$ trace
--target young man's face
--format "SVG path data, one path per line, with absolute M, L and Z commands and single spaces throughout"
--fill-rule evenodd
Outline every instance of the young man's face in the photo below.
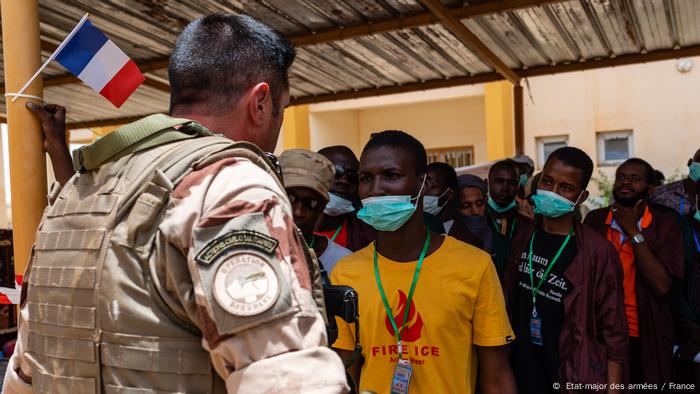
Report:
M 579 198 L 582 192 L 581 182 L 582 184 L 583 173 L 580 169 L 570 166 L 555 158 L 551 158 L 547 163 L 542 173 L 538 187 L 540 189 L 553 192 L 573 202 L 582 203 L 587 197 L 587 192 L 584 192 L 584 196 L 580 199 Z
M 324 155 L 334 164 L 334 166 L 342 168 L 342 175 L 338 174 L 330 188 L 330 192 L 336 195 L 351 201 L 356 201 L 358 197 L 358 163 L 355 157 L 348 152 L 338 151 L 334 151 Z
M 428 169 L 425 187 L 425 195 L 441 197 L 438 201 L 438 205 L 442 206 L 452 200 L 454 196 L 452 190 L 448 190 L 448 186 L 443 175 L 440 171 L 433 169 Z
M 613 195 L 616 202 L 624 206 L 634 206 L 640 200 L 645 199 L 648 195 L 650 187 L 648 180 L 648 175 L 644 166 L 637 163 L 624 163 L 617 169 L 613 191 Z
M 485 216 L 485 197 L 480 189 L 476 187 L 465 187 L 460 189 L 458 195 L 458 209 L 461 214 L 467 216 Z
M 489 176 L 489 195 L 497 204 L 504 207 L 511 203 L 515 199 L 519 186 L 519 173 L 513 168 L 501 168 L 491 172 Z
M 414 197 L 418 194 L 423 182 L 423 174 L 417 174 L 415 159 L 403 149 L 385 146 L 380 146 L 364 152 L 360 160 L 359 171 L 359 199 L 391 195 L 410 195 Z
M 316 221 L 326 206 L 326 202 L 319 193 L 309 188 L 303 187 L 290 187 L 286 189 L 291 204 L 294 222 L 301 231 L 306 234 L 313 231 Z

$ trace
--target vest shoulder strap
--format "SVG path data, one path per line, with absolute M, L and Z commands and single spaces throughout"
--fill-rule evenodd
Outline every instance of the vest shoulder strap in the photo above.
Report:
M 162 114 L 155 114 L 124 126 L 117 130 L 99 139 L 92 144 L 79 148 L 73 155 L 75 169 L 82 172 L 98 168 L 104 163 L 125 155 L 149 148 L 173 142 L 204 136 L 209 136 L 214 134 L 199 123 L 183 118 L 175 118 Z M 177 130 L 174 126 L 180 126 Z

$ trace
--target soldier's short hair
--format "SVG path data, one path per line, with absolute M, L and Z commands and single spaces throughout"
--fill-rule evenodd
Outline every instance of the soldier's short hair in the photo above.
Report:
M 295 51 L 292 45 L 278 32 L 249 16 L 217 13 L 198 18 L 187 25 L 178 38 L 171 55 L 168 71 L 171 90 L 170 111 L 181 106 L 211 105 L 209 110 L 223 112 L 242 97 L 245 92 L 256 83 L 267 82 L 271 88 L 274 111 L 281 110 L 279 102 L 282 92 L 288 88 L 288 70 L 295 57 Z
M 401 149 L 409 153 L 415 160 L 416 170 L 419 175 L 425 174 L 427 169 L 427 155 L 424 147 L 420 141 L 406 132 L 399 130 L 386 130 L 378 133 L 373 133 L 362 151 L 362 156 L 367 151 L 381 147 L 387 147 Z

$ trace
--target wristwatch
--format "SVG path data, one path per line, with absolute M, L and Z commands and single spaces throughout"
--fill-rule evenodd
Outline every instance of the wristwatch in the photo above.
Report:
M 638 233 L 632 237 L 631 242 L 632 244 L 637 245 L 642 243 L 645 242 L 645 238 L 644 237 L 641 233 Z

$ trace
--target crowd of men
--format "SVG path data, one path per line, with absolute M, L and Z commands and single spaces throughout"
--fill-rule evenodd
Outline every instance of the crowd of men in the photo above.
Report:
M 534 174 L 534 163 L 524 155 L 493 163 L 485 180 L 471 174 L 459 175 L 446 163 L 426 163 L 423 145 L 405 132 L 391 130 L 375 134 L 364 147 L 359 162 L 348 148 L 337 146 L 324 149 L 308 160 L 307 190 L 313 190 L 312 163 L 328 159 L 324 188 L 308 201 L 292 200 L 296 223 L 307 223 L 312 201 L 318 201 L 315 212 L 317 235 L 348 249 L 334 261 L 322 261 L 333 284 L 352 286 L 359 293 L 360 333 L 344 322 L 334 347 L 343 358 L 348 358 L 359 340 L 364 356 L 349 367 L 350 375 L 360 391 L 391 392 L 397 366 L 404 362 L 412 371 L 410 390 L 417 392 L 470 392 L 478 380 L 470 366 L 477 364 L 481 391 L 536 393 L 581 391 L 565 387 L 565 382 L 596 384 L 610 392 L 645 390 L 674 382 L 697 383 L 700 359 L 698 264 L 700 260 L 698 197 L 696 191 L 700 181 L 700 149 L 688 162 L 688 178 L 658 187 L 653 186 L 656 171 L 644 159 L 632 158 L 617 167 L 611 204 L 582 216 L 580 208 L 590 195 L 587 189 L 594 165 L 587 153 L 570 146 L 553 151 L 540 173 Z M 365 243 L 349 244 L 347 240 L 363 238 Z M 324 254 L 323 245 L 315 251 Z
M 617 167 L 611 205 L 582 215 L 594 166 L 588 154 L 572 146 L 553 151 L 539 173 L 528 156 L 517 156 L 491 164 L 486 180 L 471 174 L 459 175 L 446 163 L 428 163 L 424 145 L 405 131 L 389 130 L 373 134 L 358 157 L 347 146 L 332 146 L 320 150 L 290 149 L 275 159 L 261 152 L 274 148 L 288 97 L 287 71 L 294 57 L 293 47 L 273 31 L 249 17 L 215 14 L 193 21 L 181 34 L 170 61 L 171 116 L 155 115 L 131 124 L 81 150 L 74 171 L 65 141 L 65 109 L 55 106 L 27 105 L 42 121 L 46 147 L 57 175 L 27 276 L 17 347 L 4 380 L 7 392 L 311 392 L 438 393 L 526 393 L 659 390 L 670 383 L 700 384 L 700 208 L 700 149 L 688 160 L 689 176 L 681 181 L 660 185 L 658 172 L 643 159 L 631 158 Z M 354 288 L 359 300 L 359 325 L 336 318 L 338 340 L 326 344 L 320 283 Z

